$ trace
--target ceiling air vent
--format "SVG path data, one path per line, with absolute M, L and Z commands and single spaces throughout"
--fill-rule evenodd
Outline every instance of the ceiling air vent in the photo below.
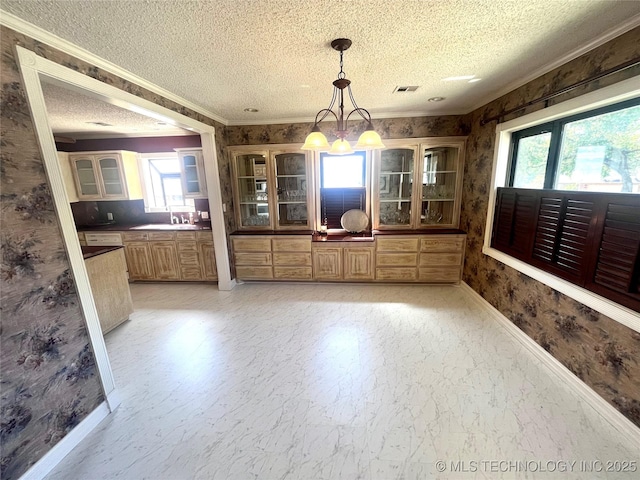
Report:
M 420 87 L 416 86 L 398 86 L 394 89 L 393 93 L 416 92 L 415 91 Z

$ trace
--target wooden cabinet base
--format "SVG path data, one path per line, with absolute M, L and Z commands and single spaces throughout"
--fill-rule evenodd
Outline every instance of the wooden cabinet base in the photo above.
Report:
M 127 267 L 123 248 L 85 259 L 85 264 L 103 334 L 107 333 L 128 319 L 133 310 L 132 301 L 127 276 Z

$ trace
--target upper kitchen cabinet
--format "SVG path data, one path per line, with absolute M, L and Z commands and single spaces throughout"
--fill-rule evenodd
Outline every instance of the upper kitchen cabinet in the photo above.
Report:
M 313 209 L 308 185 L 312 185 L 310 177 L 310 158 L 296 146 L 289 146 L 285 148 L 256 150 L 237 147 L 230 148 L 233 158 L 234 195 L 238 228 L 242 230 L 308 230 L 312 228 L 312 221 L 310 213 Z
M 71 165 L 79 200 L 116 200 L 139 199 L 143 198 L 138 166 L 137 153 L 128 151 L 102 151 L 98 152 L 82 152 L 68 154 Z
M 203 156 L 201 148 L 192 148 L 188 149 L 175 149 L 180 160 L 181 174 L 184 196 L 186 198 L 201 198 L 207 196 L 206 179 L 205 181 Z
M 464 154 L 466 137 L 439 137 L 423 139 L 388 140 L 386 149 L 376 152 L 374 157 L 375 173 L 378 181 L 374 183 L 373 209 L 374 217 L 374 229 L 386 230 L 401 229 L 458 228 L 459 220 Z

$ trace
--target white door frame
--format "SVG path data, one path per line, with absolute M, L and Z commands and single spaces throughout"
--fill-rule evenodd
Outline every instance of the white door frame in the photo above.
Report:
M 40 78 L 46 77 L 47 81 L 126 109 L 199 133 L 201 137 L 212 226 L 212 233 L 215 251 L 220 253 L 216 258 L 219 290 L 232 290 L 236 281 L 231 279 L 217 157 L 216 153 L 215 128 L 92 78 L 37 55 L 33 52 L 16 45 L 16 55 L 43 159 L 54 203 L 74 278 L 81 307 L 86 320 L 89 337 L 95 354 L 97 367 L 109 408 L 112 412 L 120 403 L 87 274 L 61 170 L 58 161 L 56 146 L 48 119 Z

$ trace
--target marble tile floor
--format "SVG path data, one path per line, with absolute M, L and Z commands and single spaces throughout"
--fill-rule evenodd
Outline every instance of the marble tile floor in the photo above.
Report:
M 239 285 L 232 292 L 220 292 L 208 285 L 168 284 L 132 284 L 135 311 L 130 320 L 105 337 L 122 405 L 107 418 L 47 476 L 47 480 L 140 479 L 264 479 L 322 479 L 405 480 L 499 478 L 555 479 L 562 478 L 638 478 L 628 474 L 583 471 L 599 461 L 638 460 L 638 453 L 625 445 L 610 425 L 555 377 L 468 297 L 464 290 L 451 286 L 256 284 Z

